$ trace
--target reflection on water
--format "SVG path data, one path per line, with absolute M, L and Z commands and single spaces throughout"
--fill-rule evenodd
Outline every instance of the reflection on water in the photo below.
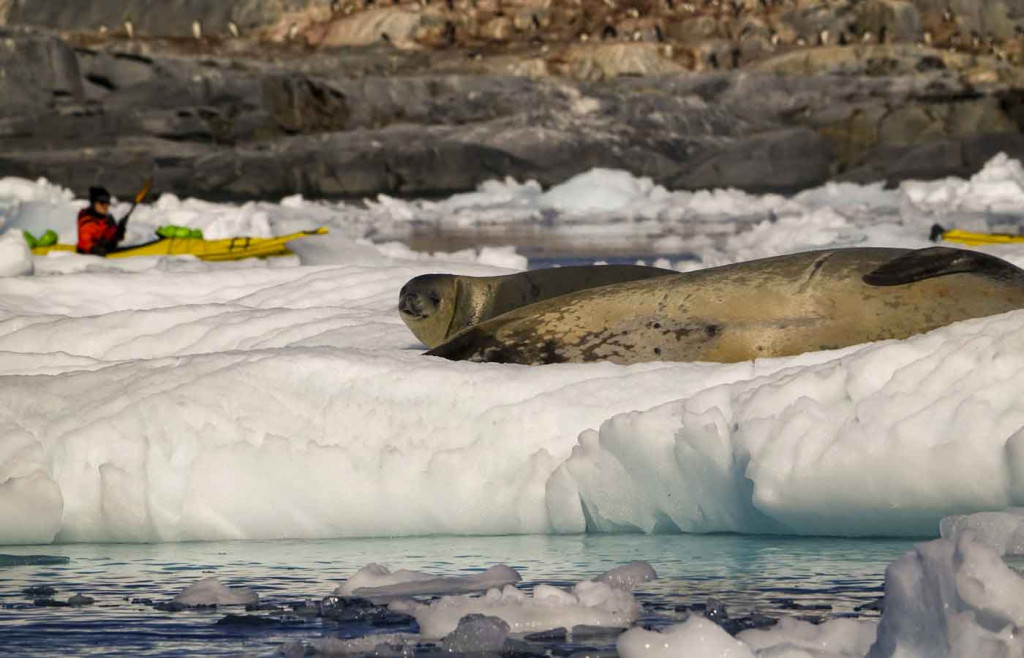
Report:
M 24 560 L 0 560 L 0 653 L 25 656 L 98 654 L 145 655 L 236 655 L 241 652 L 273 656 L 284 641 L 373 633 L 369 627 L 340 627 L 319 619 L 296 619 L 270 628 L 240 629 L 215 625 L 228 612 L 241 612 L 241 608 L 163 613 L 132 599 L 168 600 L 199 578 L 215 575 L 230 586 L 247 586 L 259 591 L 261 602 L 285 606 L 324 597 L 344 578 L 369 562 L 448 575 L 480 570 L 498 563 L 510 564 L 523 574 L 525 589 L 540 582 L 566 585 L 634 560 L 647 560 L 657 569 L 661 580 L 640 586 L 637 595 L 644 605 L 644 623 L 657 626 L 679 620 L 686 614 L 683 608 L 717 598 L 734 615 L 757 611 L 774 616 L 810 614 L 817 617 L 848 614 L 871 617 L 878 611 L 855 609 L 880 597 L 885 566 L 913 546 L 911 541 L 788 538 L 723 535 L 699 536 L 588 535 L 581 536 L 440 537 L 348 540 L 192 543 L 145 545 L 66 545 L 31 547 L 0 547 L 0 553 L 19 556 L 40 555 L 67 557 L 68 563 L 23 564 Z M 42 585 L 55 586 L 57 601 L 78 593 L 96 598 L 95 604 L 81 608 L 36 607 L 23 588 Z

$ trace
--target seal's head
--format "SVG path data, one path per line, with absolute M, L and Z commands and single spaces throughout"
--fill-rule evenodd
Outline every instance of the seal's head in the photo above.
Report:
M 416 277 L 407 282 L 400 291 L 398 309 L 403 320 L 416 337 L 430 349 L 444 342 L 447 338 L 455 312 L 457 287 L 456 277 L 449 274 L 429 274 Z

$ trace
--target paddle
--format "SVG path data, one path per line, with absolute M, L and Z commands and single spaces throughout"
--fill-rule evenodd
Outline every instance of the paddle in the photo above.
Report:
M 121 238 L 124 236 L 126 225 L 131 215 L 139 203 L 141 203 L 152 187 L 153 180 L 152 176 L 146 179 L 141 190 L 137 193 L 129 210 L 118 222 L 118 234 Z

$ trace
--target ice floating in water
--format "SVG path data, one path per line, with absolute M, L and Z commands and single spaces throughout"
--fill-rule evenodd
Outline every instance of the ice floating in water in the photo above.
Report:
M 356 655 L 363 656 L 386 655 L 400 655 L 403 647 L 413 647 L 420 639 L 419 635 L 407 633 L 391 633 L 370 635 L 349 639 L 342 639 L 329 637 L 312 641 L 307 647 L 312 650 L 313 655 Z M 302 658 L 308 655 L 306 648 L 301 642 L 288 642 L 281 649 L 281 655 L 287 658 Z
M 956 540 L 942 539 L 922 544 L 886 570 L 885 611 L 879 626 L 877 641 L 868 654 L 869 658 L 996 658 L 1024 655 L 1024 578 L 1005 564 L 993 549 L 974 540 L 972 532 L 966 530 Z
M 767 657 L 798 656 L 802 658 L 862 658 L 876 639 L 877 622 L 846 619 L 833 619 L 821 624 L 816 624 L 791 618 L 783 618 L 778 625 L 770 629 L 756 629 L 742 632 L 736 637 L 751 649 L 754 655 Z
M 634 628 L 618 638 L 618 649 L 623 658 L 666 658 L 685 655 L 689 658 L 761 658 L 784 656 L 815 658 L 1002 658 L 1024 655 L 1024 579 L 1004 563 L 993 549 L 975 540 L 972 531 L 966 529 L 955 540 L 942 539 L 922 544 L 886 569 L 885 610 L 880 622 L 834 619 L 818 626 L 786 618 L 770 629 L 744 631 L 733 638 L 714 623 L 696 616 L 661 633 Z
M 410 277 L 432 271 L 485 276 L 509 271 L 480 264 L 486 252 L 465 253 L 463 262 L 423 260 L 349 239 L 373 224 L 424 222 L 478 224 L 510 214 L 553 210 L 539 197 L 605 184 L 633 198 L 627 212 L 664 230 L 686 216 L 729 222 L 730 213 L 775 216 L 718 244 L 709 254 L 726 261 L 797 247 L 852 243 L 927 246 L 927 228 L 945 204 L 907 197 L 927 188 L 961 194 L 946 180 L 888 191 L 876 186 L 829 185 L 788 199 L 727 191 L 670 193 L 606 171 L 543 192 L 537 185 L 498 182 L 441 202 L 389 200 L 363 208 L 291 198 L 285 203 L 232 206 L 168 197 L 132 216 L 142 230 L 174 218 L 217 225 L 221 231 L 284 231 L 328 223 L 331 240 L 305 255 L 327 265 L 299 267 L 299 258 L 227 264 L 161 259 L 129 265 L 90 257 L 36 257 L 36 276 L 0 279 L 0 543 L 107 541 L 135 542 L 293 537 L 489 533 L 726 531 L 856 535 L 933 535 L 942 515 L 1024 504 L 1024 405 L 1014 393 L 1024 388 L 1024 313 L 1013 313 L 950 326 L 909 340 L 737 364 L 650 363 L 624 368 L 605 363 L 530 368 L 426 359 L 394 310 L 398 291 Z M 57 215 L 71 223 L 80 202 L 53 185 L 0 180 L 0 211 L 6 228 L 38 230 Z M 1018 163 L 996 157 L 968 188 L 991 199 L 1013 199 Z M 606 231 L 617 219 L 601 213 L 570 218 L 581 233 Z M 1024 264 L 1024 245 L 991 250 Z M 503 265 L 522 266 L 521 256 L 498 250 Z
M 621 658 L 678 658 L 682 656 L 689 658 L 751 658 L 754 654 L 740 641 L 732 637 L 716 624 L 700 617 L 692 617 L 687 621 L 660 632 L 645 630 L 641 628 L 633 629 L 621 635 L 617 642 L 617 649 Z
M 176 596 L 172 601 L 185 606 L 230 605 L 250 605 L 257 604 L 259 600 L 258 593 L 248 588 L 230 588 L 225 586 L 215 577 L 209 577 L 200 580 L 190 586 Z
M 522 581 L 520 574 L 515 570 L 505 565 L 497 565 L 489 568 L 481 573 L 465 576 L 446 576 L 442 577 L 402 569 L 392 573 L 386 566 L 372 563 L 363 568 L 334 590 L 334 594 L 340 596 L 355 596 L 373 599 L 404 596 L 413 596 L 431 594 L 456 594 L 485 591 L 491 588 L 513 584 Z
M 747 630 L 733 638 L 716 624 L 702 617 L 692 617 L 687 621 L 661 632 L 633 629 L 618 637 L 617 648 L 622 658 L 739 658 L 863 658 L 875 639 L 876 627 L 875 622 L 836 619 L 817 625 L 794 619 L 783 619 L 777 626 L 767 630 Z
M 657 574 L 653 567 L 646 561 L 635 561 L 631 563 L 614 568 L 595 578 L 595 582 L 605 583 L 616 588 L 628 591 L 632 590 L 642 583 L 657 579 Z
M 459 620 L 457 628 L 444 638 L 442 645 L 443 650 L 451 654 L 469 654 L 487 652 L 500 652 L 510 631 L 510 625 L 498 617 L 490 617 L 482 615 L 471 614 Z
M 513 633 L 524 633 L 578 625 L 626 627 L 639 615 L 640 605 L 628 591 L 616 588 L 602 582 L 582 581 L 569 591 L 542 583 L 534 587 L 532 596 L 512 586 L 490 590 L 483 596 L 449 596 L 427 604 L 411 601 L 400 601 L 390 604 L 392 610 L 414 616 L 424 638 L 441 638 L 455 630 L 460 619 L 468 615 L 476 614 L 499 618 L 505 621 Z
M 940 523 L 940 533 L 943 538 L 956 539 L 967 530 L 974 533 L 975 539 L 994 549 L 1001 555 L 1024 555 L 1024 508 L 1009 508 L 998 512 L 982 512 L 966 515 L 955 515 L 944 517 Z
M 328 225 L 333 235 L 349 238 L 402 238 L 414 225 L 456 230 L 493 225 L 542 226 L 581 237 L 641 236 L 670 245 L 672 250 L 702 253 L 706 265 L 834 244 L 896 245 L 924 241 L 931 223 L 937 222 L 984 231 L 1024 220 L 1024 168 L 1000 153 L 968 180 L 907 181 L 889 191 L 880 184 L 829 183 L 788 198 L 777 195 L 753 195 L 734 190 L 671 191 L 621 170 L 593 169 L 544 191 L 535 181 L 486 181 L 477 190 L 438 201 L 408 201 L 382 196 L 359 205 L 305 200 L 297 194 L 275 203 L 219 204 L 165 194 L 154 203 L 140 207 L 130 221 L 126 245 L 150 240 L 157 226 L 170 223 L 202 229 L 208 238 L 276 235 Z M 86 204 L 64 189 L 44 181 L 0 178 L 0 230 L 25 229 L 37 234 L 54 228 L 64 242 L 74 242 L 76 212 Z M 696 225 L 726 236 L 740 232 L 725 248 L 708 246 L 705 234 L 693 234 Z M 114 215 L 122 215 L 129 206 L 123 201 L 115 205 Z M 741 230 L 750 220 L 759 225 L 752 231 Z M 325 262 L 322 257 L 305 261 L 306 265 Z M 480 258 L 492 262 L 492 255 L 480 253 Z

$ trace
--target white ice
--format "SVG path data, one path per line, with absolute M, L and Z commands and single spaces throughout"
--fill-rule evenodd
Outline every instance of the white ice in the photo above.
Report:
M 618 637 L 617 648 L 622 658 L 735 658 L 863 658 L 875 640 L 876 626 L 874 622 L 845 619 L 834 619 L 819 625 L 788 618 L 781 619 L 778 625 L 766 630 L 748 630 L 733 638 L 718 625 L 702 617 L 695 616 L 664 631 L 650 631 L 640 628 L 630 630 Z
M 137 542 L 293 537 L 606 531 L 721 531 L 851 535 L 935 535 L 942 516 L 1024 505 L 1024 402 L 1024 312 L 974 320 L 910 339 L 740 364 L 653 363 L 624 367 L 601 363 L 534 368 L 428 359 L 395 312 L 398 289 L 410 278 L 429 271 L 488 276 L 523 268 L 526 259 L 507 248 L 421 256 L 400 245 L 367 242 L 415 226 L 479 228 L 490 224 L 547 225 L 579 235 L 644 235 L 703 254 L 705 265 L 835 244 L 925 246 L 931 222 L 1010 230 L 1024 222 L 1024 184 L 1019 163 L 999 157 L 971 179 L 902 184 L 898 189 L 832 184 L 788 198 L 731 191 L 671 192 L 618 172 L 594 171 L 545 192 L 535 183 L 489 182 L 478 191 L 439 201 L 375 200 L 361 205 L 313 202 L 292 196 L 280 203 L 216 204 L 166 195 L 135 212 L 132 239 L 143 240 L 155 226 L 170 222 L 199 226 L 210 235 L 275 234 L 326 224 L 332 234 L 295 243 L 296 257 L 217 264 L 187 258 L 105 259 L 68 254 L 31 258 L 35 274 L 0 278 L 0 543 L 75 541 Z M 26 262 L 16 231 L 56 228 L 66 241 L 81 201 L 50 183 L 2 179 L 0 201 L 6 265 Z M 1024 265 L 1024 245 L 988 249 Z M 598 188 L 608 195 L 598 210 L 589 207 Z
M 834 619 L 818 626 L 787 618 L 769 629 L 744 631 L 734 638 L 705 618 L 695 617 L 659 633 L 635 628 L 618 637 L 618 650 L 623 658 L 667 658 L 684 655 L 690 658 L 879 658 L 1007 658 L 1024 656 L 1024 577 L 1006 565 L 994 549 L 978 541 L 969 529 L 954 539 L 941 539 L 921 544 L 889 567 L 886 572 L 884 613 L 880 622 Z
M 281 647 L 280 654 L 286 658 L 302 658 L 309 655 L 307 648 L 315 655 L 320 656 L 349 655 L 370 656 L 379 655 L 374 651 L 380 646 L 382 650 L 380 655 L 394 655 L 390 648 L 408 647 L 411 649 L 420 639 L 419 635 L 410 633 L 391 633 L 385 634 L 368 635 L 349 639 L 330 637 L 314 640 L 308 645 L 295 641 L 287 643 Z
M 258 603 L 259 599 L 258 594 L 250 588 L 228 588 L 215 577 L 207 577 L 192 584 L 174 598 L 174 602 L 185 606 L 218 605 L 253 605 Z
M 996 550 L 1001 555 L 1015 556 L 1024 555 L 1024 508 L 1008 508 L 998 512 L 981 512 L 964 515 L 952 515 L 943 518 L 940 523 L 940 533 L 943 538 L 956 539 L 965 532 L 972 532 L 977 540 Z
M 615 627 L 626 627 L 639 615 L 640 605 L 629 591 L 594 581 L 582 581 L 574 586 L 571 591 L 545 584 L 536 585 L 531 594 L 510 586 L 488 590 L 484 596 L 447 596 L 429 603 L 406 600 L 396 601 L 389 606 L 392 610 L 414 616 L 425 639 L 441 638 L 454 631 L 463 617 L 474 614 L 500 618 L 506 622 L 513 633 L 526 633 L 580 625 Z
M 635 561 L 631 563 L 614 568 L 595 578 L 596 582 L 605 583 L 613 587 L 627 591 L 631 591 L 643 583 L 657 579 L 657 574 L 654 568 L 647 561 Z
M 634 586 L 658 578 L 650 564 L 639 561 L 615 568 L 593 579 L 579 582 L 570 590 L 543 584 L 536 585 L 531 595 L 511 585 L 489 589 L 484 596 L 449 596 L 427 603 L 411 600 L 398 600 L 390 605 L 391 609 L 415 616 L 424 638 L 440 638 L 456 631 L 460 621 L 468 615 L 482 615 L 503 620 L 509 626 L 505 630 L 520 634 L 563 627 L 569 629 L 577 625 L 625 627 L 639 615 L 640 605 L 631 593 Z M 482 624 L 484 630 L 491 627 L 487 624 Z M 484 634 L 494 636 L 493 631 Z
M 506 565 L 497 565 L 475 574 L 464 576 L 439 576 L 402 569 L 392 572 L 385 566 L 372 562 L 361 569 L 334 590 L 334 594 L 340 596 L 354 596 L 375 599 L 387 597 L 400 597 L 430 594 L 455 594 L 485 591 L 492 588 L 513 584 L 521 581 L 521 576 L 517 571 Z

